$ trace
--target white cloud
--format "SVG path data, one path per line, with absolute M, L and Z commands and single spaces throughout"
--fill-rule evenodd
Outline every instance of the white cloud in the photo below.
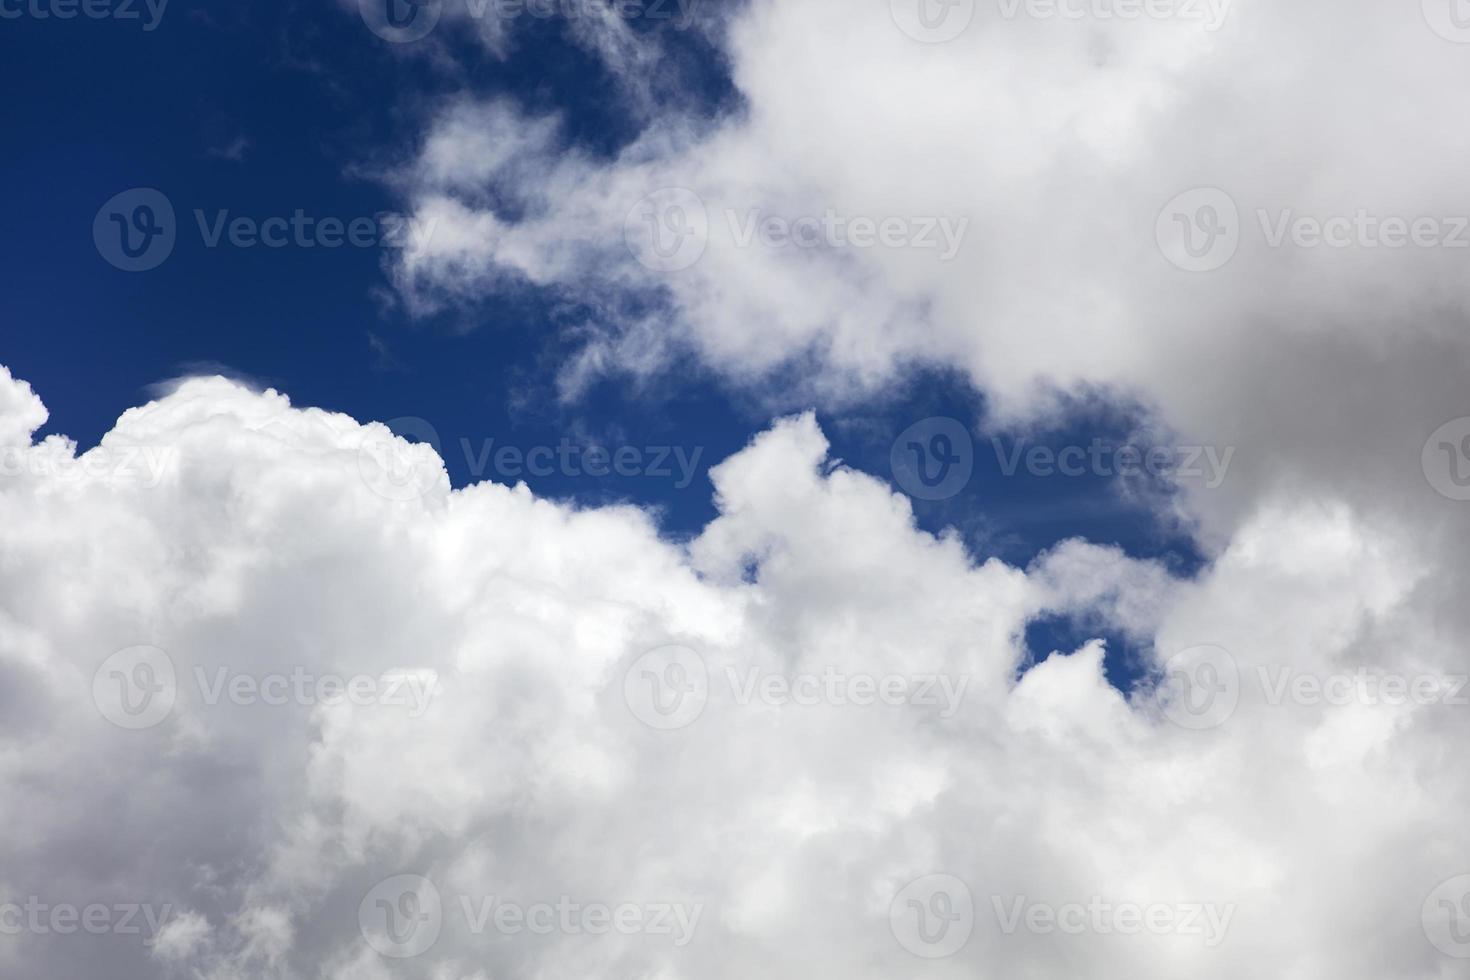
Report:
M 167 961 L 178 961 L 188 959 L 199 954 L 206 943 L 211 931 L 208 921 L 198 913 L 187 912 L 166 923 L 151 944 L 154 956 Z
M 663 540 L 646 514 L 629 507 L 578 510 L 492 483 L 451 491 L 436 468 L 418 496 L 387 495 L 361 457 L 396 452 L 419 465 L 428 449 L 388 440 L 381 429 L 217 379 L 196 379 L 121 418 L 103 445 L 151 444 L 175 451 L 178 467 L 153 487 L 29 470 L 0 484 L 0 659 L 7 707 L 0 736 L 0 813 L 8 901 L 143 903 L 180 910 L 155 943 L 187 975 L 224 978 L 392 977 L 467 980 L 519 974 L 676 977 L 1057 974 L 1085 961 L 1090 976 L 1235 977 L 1263 962 L 1300 977 L 1451 976 L 1456 963 L 1426 939 L 1420 911 L 1439 882 L 1467 870 L 1466 779 L 1457 763 L 1470 708 L 1443 703 L 1272 703 L 1256 668 L 1447 675 L 1467 670 L 1465 654 L 1422 586 L 1427 552 L 1340 504 L 1259 508 L 1198 582 L 1177 582 L 1112 550 L 1070 542 L 1026 570 L 972 558 L 958 539 L 917 531 L 907 502 L 874 477 L 826 462 L 827 443 L 810 415 L 783 419 L 713 471 L 719 516 L 687 546 Z M 1083 614 L 1155 639 L 1158 663 L 1195 644 L 1216 643 L 1235 657 L 1239 679 L 1235 714 L 1202 731 L 1171 724 L 1167 695 L 1120 693 L 1105 681 L 1098 642 L 1014 676 L 1026 621 L 1052 611 Z M 206 700 L 194 677 L 222 667 L 257 678 L 297 671 L 354 678 L 430 670 L 440 684 L 426 713 L 391 702 Z M 0 941 L 9 976 L 154 977 L 146 935 L 77 936 L 27 930 Z M 94 672 L 116 651 L 145 644 L 166 653 L 177 677 L 173 708 L 157 726 L 126 731 L 94 703 Z M 695 652 L 706 673 L 699 716 L 673 731 L 646 726 L 624 700 L 626 670 L 646 652 L 673 643 Z M 1079 933 L 1002 928 L 1016 899 L 1059 909 L 1096 898 L 1112 909 L 1205 905 L 1230 923 L 1218 945 L 1184 928 L 1122 935 L 1125 911 Z M 975 915 L 971 935 L 951 958 L 931 960 L 899 891 L 934 872 L 963 880 Z M 373 886 L 402 874 L 425 876 L 441 900 L 438 941 L 410 959 L 382 955 L 371 917 L 428 913 Z M 967 681 L 951 717 L 923 698 L 862 705 L 864 684 L 931 675 Z M 840 697 L 737 696 L 747 672 L 801 684 L 809 676 Z M 40 409 L 19 381 L 0 383 L 0 426 L 30 427 Z M 473 923 L 506 902 L 551 931 Z M 652 927 L 657 908 L 694 924 L 687 945 Z M 597 906 L 644 926 L 594 934 Z
M 1376 519 L 1422 526 L 1421 512 L 1440 505 L 1405 459 L 1442 423 L 1466 414 L 1462 390 L 1470 195 L 1455 168 L 1470 139 L 1455 120 L 1464 50 L 1444 38 L 1437 0 L 1388 8 L 1376 3 L 1164 4 L 1179 17 L 1101 15 L 1162 5 L 1065 4 L 1066 17 L 1039 3 L 977 3 L 969 26 L 949 43 L 921 44 L 900 29 L 887 3 L 751 1 L 717 31 L 744 105 L 727 117 L 694 125 L 676 108 L 657 116 L 613 161 L 570 152 L 545 122 L 493 112 L 495 122 L 467 135 L 461 108 L 425 122 L 424 151 L 408 186 L 412 206 L 439 221 L 436 238 L 404 253 L 396 281 L 415 310 L 454 308 L 521 279 L 576 296 L 596 313 L 585 354 L 565 365 L 564 392 L 574 396 L 592 375 L 621 367 L 647 374 L 687 351 L 744 386 L 795 382 L 793 404 L 836 404 L 889 386 L 912 367 L 957 366 L 987 395 L 992 424 L 1014 428 L 1057 411 L 1059 395 L 1101 394 L 1154 411 L 1159 430 L 1188 445 L 1238 448 L 1225 488 L 1186 501 L 1213 551 L 1268 496 L 1343 496 Z M 742 244 L 752 219 L 968 222 L 952 261 L 938 248 L 833 245 L 824 230 L 818 246 Z M 1227 229 L 1239 242 L 1229 264 L 1201 273 L 1175 267 L 1155 237 L 1179 228 L 1165 205 L 1194 188 L 1221 188 L 1240 219 Z M 698 259 L 640 265 L 625 240 L 648 235 L 638 201 L 672 186 L 700 197 L 709 227 Z M 546 142 L 496 137 L 530 154 L 487 175 L 483 156 L 447 175 L 448 147 L 524 131 Z M 1271 242 L 1303 220 L 1347 235 L 1346 247 Z M 502 182 L 531 206 L 513 212 L 480 196 Z M 1405 232 L 1423 219 L 1446 233 L 1424 248 Z M 1384 244 L 1383 222 L 1401 221 L 1400 248 Z M 648 297 L 664 296 L 667 306 L 650 314 Z
M 8 368 L 0 367 L 0 426 L 0 445 L 17 448 L 30 444 L 32 434 L 45 423 L 49 415 L 43 404 L 26 382 L 14 380 Z

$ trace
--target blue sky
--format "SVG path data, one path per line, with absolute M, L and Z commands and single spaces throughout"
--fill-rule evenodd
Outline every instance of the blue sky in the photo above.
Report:
M 592 156 L 612 156 L 640 133 L 639 109 L 619 97 L 604 65 L 571 40 L 558 19 L 532 20 L 505 62 L 485 57 L 461 40 L 468 68 L 448 74 L 372 34 L 355 12 L 324 4 L 213 3 L 167 6 L 155 30 L 143 30 L 145 21 L 24 19 L 8 25 L 0 79 L 9 89 L 45 95 L 7 101 L 1 112 L 10 147 L 0 166 L 14 197 L 0 256 L 9 270 L 5 355 L 14 372 L 45 393 L 52 414 L 48 428 L 90 444 L 156 383 L 188 373 L 221 371 L 285 391 L 296 404 L 326 407 L 366 420 L 423 419 L 433 426 L 455 485 L 470 481 L 496 447 L 602 443 L 646 448 L 679 447 L 701 472 L 684 488 L 671 451 L 671 477 L 523 476 L 538 493 L 590 503 L 624 500 L 657 508 L 670 535 L 694 534 L 715 514 L 703 469 L 738 450 L 776 414 L 816 407 L 836 456 L 861 469 L 888 477 L 891 442 L 908 425 L 930 416 L 962 418 L 976 434 L 975 473 L 960 493 L 941 501 L 914 501 L 921 527 L 957 527 L 977 554 L 1023 563 L 1064 538 L 1080 536 L 1190 571 L 1202 560 L 1189 535 L 1125 495 L 1112 477 L 1043 478 L 1004 474 L 990 437 L 1058 448 L 1102 439 L 1121 446 L 1130 431 L 1126 410 L 1085 401 L 1054 424 L 1017 433 L 981 432 L 984 398 L 963 376 L 917 369 L 876 395 L 833 407 L 784 396 L 778 383 L 754 392 L 727 383 L 689 360 L 648 380 L 611 376 L 570 404 L 557 400 L 553 372 L 568 352 L 564 332 L 581 314 L 551 291 L 513 285 L 482 298 L 472 309 L 416 318 L 391 301 L 380 248 L 206 248 L 207 231 L 226 218 L 286 216 L 351 219 L 399 209 L 402 202 L 375 175 L 413 152 L 416 111 L 452 93 L 511 97 L 524 106 L 561 115 L 569 146 Z M 144 273 L 121 272 L 100 257 L 90 231 L 97 210 L 114 195 L 140 186 L 162 190 L 175 209 L 178 240 L 165 263 Z M 680 110 L 714 117 L 743 111 L 718 51 L 693 32 L 666 31 L 677 56 L 664 64 Z M 1032 647 L 1066 649 L 1100 630 L 1059 621 L 1032 626 Z M 1110 669 L 1123 686 L 1137 674 L 1123 639 L 1114 635 Z

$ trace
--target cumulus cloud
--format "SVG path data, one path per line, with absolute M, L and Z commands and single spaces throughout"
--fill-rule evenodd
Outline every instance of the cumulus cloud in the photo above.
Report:
M 27 383 L 14 379 L 8 368 L 0 367 L 0 426 L 0 443 L 17 447 L 23 443 L 29 445 L 31 435 L 45 423 L 50 415 Z
M 1434 889 L 1469 863 L 1462 766 L 1467 713 L 1449 690 L 1468 659 L 1452 633 L 1437 628 L 1418 545 L 1336 503 L 1261 507 L 1197 581 L 1178 581 L 1113 549 L 1071 541 L 1024 570 L 969 553 L 957 535 L 928 535 L 884 479 L 832 463 L 812 415 L 783 418 L 711 472 L 718 516 L 689 543 L 668 541 L 637 507 L 579 509 L 493 482 L 452 490 L 431 447 L 219 378 L 195 378 L 123 416 L 95 449 L 16 442 L 19 457 L 72 460 L 9 470 L 0 486 L 0 666 L 6 693 L 3 740 L 1 963 L 7 976 L 480 979 L 561 975 L 662 977 L 973 975 L 1236 976 L 1266 962 L 1285 977 L 1455 976 L 1457 945 Z M 1057 611 L 1085 615 L 1152 640 L 1150 681 L 1128 693 L 1107 682 L 1099 640 L 1053 655 L 1016 678 L 1026 623 Z M 45 411 L 21 381 L 0 383 L 0 431 L 30 433 Z M 87 457 L 149 448 L 170 464 L 157 481 L 122 480 Z M 1368 691 L 1386 673 L 1424 680 L 1419 698 Z M 90 904 L 100 932 L 61 929 Z M 1325 698 L 1301 694 L 1300 678 L 1327 680 Z

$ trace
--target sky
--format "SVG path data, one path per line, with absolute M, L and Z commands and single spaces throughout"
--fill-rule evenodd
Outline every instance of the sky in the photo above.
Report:
M 566 151 L 610 160 L 636 140 L 647 124 L 644 107 L 615 95 L 612 71 L 574 37 L 578 6 L 564 2 L 500 15 L 514 30 L 515 46 L 503 57 L 487 57 L 466 37 L 430 34 L 467 60 L 451 72 L 413 43 L 393 45 L 332 5 L 202 4 L 93 19 L 17 18 L 7 26 L 6 82 L 45 93 L 4 108 L 14 150 L 0 166 L 23 195 L 1 248 L 13 276 L 7 290 L 5 363 L 47 395 L 51 418 L 41 434 L 62 433 L 92 447 L 121 412 L 175 377 L 217 372 L 367 421 L 422 420 L 437 434 L 453 484 L 524 478 L 537 493 L 589 503 L 625 501 L 656 509 L 671 535 L 693 535 L 714 515 L 706 468 L 737 450 L 777 414 L 814 407 L 829 418 L 837 455 L 870 472 L 890 471 L 891 443 L 909 424 L 953 416 L 974 427 L 979 464 L 961 492 L 914 503 L 924 527 L 959 527 L 979 552 L 1022 563 L 1070 536 L 1116 544 L 1187 571 L 1200 557 L 1188 531 L 1120 492 L 1111 471 L 1052 480 L 1001 467 L 1017 446 L 1126 445 L 1134 423 L 1129 407 L 1092 399 L 1043 427 L 1018 432 L 983 426 L 985 396 L 943 364 L 915 366 L 902 383 L 833 403 L 785 390 L 781 378 L 759 386 L 737 384 L 685 355 L 673 355 L 654 378 L 600 377 L 574 400 L 559 396 L 557 370 L 576 354 L 578 325 L 596 304 L 523 282 L 488 291 L 462 307 L 419 316 L 391 298 L 392 248 L 301 244 L 232 246 L 222 224 L 237 218 L 352 222 L 404 207 L 391 176 L 420 137 L 415 113 L 440 102 L 501 98 L 560 118 Z M 722 51 L 671 2 L 626 20 L 632 32 L 654 32 L 661 47 L 660 79 L 680 111 L 716 118 L 745 111 Z M 166 259 L 144 273 L 119 270 L 100 254 L 91 226 L 107 201 L 138 188 L 158 189 L 174 210 L 178 229 Z M 563 464 L 544 476 L 494 461 L 497 447 L 560 446 L 667 447 L 669 476 L 597 477 Z M 1125 687 L 1139 672 L 1124 637 L 1114 636 L 1114 670 Z M 1062 639 L 1038 623 L 1040 647 Z M 106 81 L 126 77 L 129 94 Z
M 1269 962 L 1279 977 L 1456 977 L 1470 951 L 1470 856 L 1462 765 L 1470 438 L 1466 321 L 1470 214 L 1457 95 L 1470 75 L 1470 13 L 1456 0 L 1390 6 L 1353 0 L 320 0 L 298 3 L 0 0 L 0 176 L 13 191 L 0 228 L 0 786 L 0 977 L 404 978 L 988 975 L 1231 976 Z M 105 907 L 98 930 L 64 928 L 55 911 Z

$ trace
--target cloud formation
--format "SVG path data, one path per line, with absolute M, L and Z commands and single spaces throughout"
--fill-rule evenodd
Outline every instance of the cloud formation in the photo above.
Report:
M 432 235 L 405 250 L 393 280 L 411 312 L 454 311 L 526 282 L 583 303 L 587 346 L 562 369 L 565 395 L 609 369 L 651 374 L 688 355 L 749 390 L 794 380 L 793 403 L 847 404 L 921 369 L 957 365 L 986 396 L 995 430 L 1050 422 L 1074 398 L 1142 405 L 1148 436 L 1232 453 L 1228 478 L 1157 501 L 1197 528 L 1210 561 L 1191 581 L 1105 545 L 1069 540 L 1021 568 L 969 552 L 957 533 L 927 534 L 886 479 L 835 463 L 811 413 L 783 417 L 710 472 L 718 516 L 689 542 L 668 540 L 638 507 L 577 508 L 494 482 L 453 489 L 432 446 L 222 378 L 192 378 L 129 412 L 85 454 L 60 435 L 33 442 L 48 413 L 30 387 L 0 369 L 0 766 L 10 793 L 0 796 L 0 973 L 9 976 L 486 980 L 508 976 L 1020 976 L 1450 978 L 1470 951 L 1465 609 L 1470 406 L 1465 402 L 1465 130 L 1455 125 L 1466 38 L 1442 4 L 1015 2 L 918 6 L 757 0 L 697 21 L 728 58 L 742 106 L 714 120 L 690 115 L 658 71 L 661 40 L 609 15 L 572 24 L 572 38 L 600 57 L 645 129 L 611 160 L 572 146 L 558 118 L 468 95 L 437 106 L 397 183 Z M 1024 650 L 1027 624 L 1060 613 L 1137 640 L 1150 669 L 1137 691 L 1109 684 L 1100 639 L 1066 651 Z M 512 28 L 497 19 L 473 24 L 489 53 L 506 52 Z M 409 52 L 447 58 L 442 40 L 472 15 L 450 8 L 445 29 Z
M 1467 711 L 1449 689 L 1466 656 L 1423 610 L 1421 553 L 1342 507 L 1308 503 L 1256 512 L 1199 581 L 1178 581 L 1111 548 L 1070 541 L 1024 569 L 969 554 L 958 537 L 926 534 L 885 480 L 833 464 L 811 415 L 783 418 L 711 472 L 719 516 L 687 545 L 667 541 L 638 508 L 577 509 L 491 482 L 453 491 L 429 447 L 220 378 L 197 378 L 123 416 L 97 447 L 80 456 L 59 437 L 6 450 L 25 461 L 0 483 L 0 650 L 5 784 L 0 965 L 7 976 L 479 979 L 537 975 L 699 977 L 1050 974 L 1085 969 L 1089 976 L 1234 976 L 1258 963 L 1301 977 L 1453 976 L 1454 925 L 1431 893 L 1468 862 L 1461 766 Z M 1100 640 L 1047 657 L 1018 678 L 1026 622 L 1054 612 L 1084 613 L 1153 641 L 1154 668 L 1189 674 L 1124 695 L 1105 679 Z M 45 416 L 39 399 L 7 373 L 0 377 L 0 431 L 29 435 Z M 86 462 L 147 448 L 170 465 L 150 484 Z M 1418 698 L 1330 678 L 1359 670 L 1425 680 Z M 1301 693 L 1299 676 L 1326 680 L 1330 699 Z
M 590 157 L 567 143 L 554 122 L 506 104 L 448 107 L 424 122 L 424 144 L 406 177 L 411 207 L 436 221 L 440 234 L 403 254 L 396 282 L 413 310 L 460 309 L 511 284 L 531 283 L 585 301 L 587 346 L 562 369 L 567 394 L 609 369 L 648 374 L 688 355 L 745 387 L 780 382 L 799 406 L 815 400 L 835 406 L 878 391 L 915 369 L 958 366 L 987 397 L 994 426 L 1023 428 L 1088 393 L 1144 407 L 1163 430 L 1192 445 L 1240 447 L 1229 487 L 1188 502 L 1215 547 L 1267 496 L 1344 495 L 1379 519 L 1419 524 L 1432 499 L 1409 460 L 1439 424 L 1466 415 L 1461 380 L 1467 364 L 1464 258 L 1470 248 L 1470 194 L 1455 172 L 1470 137 L 1453 124 L 1466 39 L 1439 0 L 1388 9 L 1372 3 L 1048 3 L 1030 0 L 924 5 L 959 33 L 920 31 L 916 0 L 864 5 L 752 0 L 716 30 L 743 106 L 725 117 L 693 121 L 673 103 L 613 160 Z

